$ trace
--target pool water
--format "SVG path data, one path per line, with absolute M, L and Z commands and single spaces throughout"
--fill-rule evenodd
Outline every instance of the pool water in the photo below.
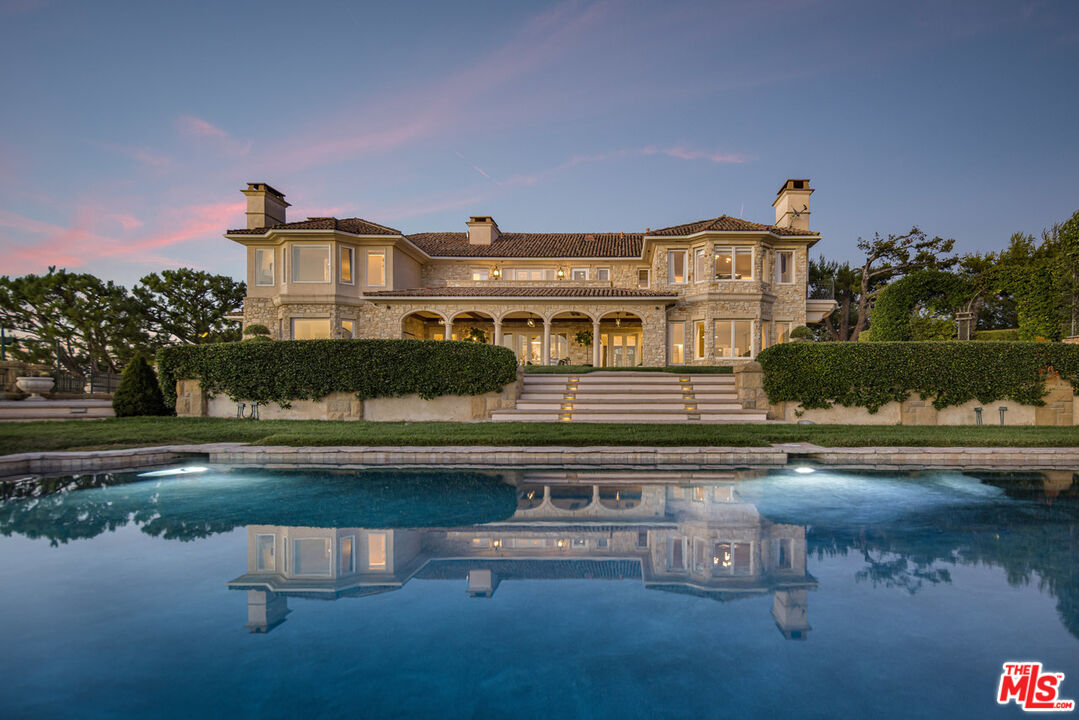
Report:
M 209 467 L 201 472 L 143 478 L 131 475 L 82 476 L 6 486 L 0 506 L 0 717 L 447 717 L 451 718 L 1016 717 L 1021 709 L 995 703 L 1002 663 L 1030 659 L 1064 675 L 1061 698 L 1079 699 L 1079 474 L 924 472 L 914 475 L 740 469 L 665 473 L 529 471 L 276 471 Z

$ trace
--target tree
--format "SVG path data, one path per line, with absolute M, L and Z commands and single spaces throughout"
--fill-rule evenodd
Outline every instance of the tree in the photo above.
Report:
M 876 233 L 872 242 L 859 238 L 858 246 L 867 256 L 859 271 L 859 292 L 857 306 L 857 319 L 850 336 L 850 340 L 857 340 L 860 333 L 868 327 L 874 301 L 889 281 L 913 271 L 930 268 L 943 269 L 954 265 L 958 259 L 944 257 L 953 251 L 955 240 L 936 237 L 930 239 L 916 227 L 901 235 L 889 234 L 885 239 Z
M 149 341 L 142 308 L 123 287 L 88 274 L 71 273 L 51 266 L 46 274 L 16 277 L 0 276 L 0 324 L 26 334 L 33 339 L 44 341 L 44 347 L 51 348 L 59 340 L 59 364 L 70 372 L 82 372 L 85 367 L 115 372 L 132 357 L 138 349 L 146 347 Z M 21 359 L 42 359 L 43 348 L 39 346 L 36 350 L 23 350 L 13 353 Z
M 124 370 L 120 384 L 113 397 L 112 404 L 117 417 L 144 416 L 157 416 L 171 414 L 165 403 L 161 389 L 155 372 L 141 353 L 137 353 Z
M 159 344 L 193 344 L 239 340 L 241 336 L 238 325 L 224 317 L 242 304 L 246 291 L 245 284 L 229 277 L 186 268 L 145 275 L 132 292 L 142 305 L 151 330 Z
M 839 307 L 819 324 L 824 333 L 824 337 L 818 338 L 840 341 L 850 340 L 851 332 L 857 321 L 857 301 L 859 296 L 860 282 L 857 270 L 851 267 L 849 263 L 829 260 L 822 257 L 810 260 L 808 279 L 809 285 L 808 291 L 811 298 L 831 298 L 836 300 Z

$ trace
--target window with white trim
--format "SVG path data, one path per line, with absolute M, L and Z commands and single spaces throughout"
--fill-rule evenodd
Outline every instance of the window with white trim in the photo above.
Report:
M 589 278 L 588 268 L 571 268 L 571 274 L 570 279 L 576 281 L 587 281 Z
M 370 533 L 368 536 L 368 568 L 373 570 L 375 569 L 387 569 L 387 535 L 384 533 Z
M 326 538 L 298 538 L 293 540 L 292 547 L 293 575 L 321 576 L 331 576 L 331 541 Z
M 276 536 L 272 534 L 258 534 L 256 537 L 256 546 L 255 550 L 256 560 L 256 571 L 276 571 L 275 557 L 276 545 Z
M 610 267 L 597 267 L 596 270 L 596 281 L 609 282 L 610 280 Z
M 330 245 L 292 245 L 292 283 L 330 283 Z
M 507 280 L 524 281 L 543 281 L 555 279 L 555 270 L 552 268 L 507 268 L 505 272 Z
M 681 284 L 686 282 L 686 274 L 687 250 L 668 250 L 668 284 Z
M 717 319 L 715 322 L 714 353 L 716 357 L 726 358 L 752 357 L 752 332 L 753 322 L 749 320 L 723 320 Z
M 490 277 L 490 271 L 488 268 L 474 267 L 471 270 L 471 281 L 487 281 Z
M 714 254 L 715 260 L 715 279 L 720 280 L 749 280 L 753 278 L 753 247 L 717 247 Z
M 650 270 L 647 268 L 641 268 L 637 270 L 637 288 L 648 288 L 650 285 Z
M 354 285 L 354 248 L 346 246 L 341 246 L 339 263 L 340 269 L 340 281 L 345 284 Z
M 366 257 L 367 286 L 378 287 L 386 285 L 386 250 L 368 250 Z
M 685 363 L 685 322 L 672 322 L 668 324 L 669 341 L 668 362 L 673 365 L 680 365 Z
M 694 248 L 694 253 L 693 257 L 694 261 L 693 269 L 695 282 L 703 282 L 708 280 L 707 273 L 707 268 L 706 249 L 703 247 Z
M 695 359 L 701 359 L 705 357 L 705 321 L 697 321 L 694 323 L 695 327 L 695 336 L 694 340 L 695 354 Z
M 350 535 L 341 538 L 339 542 L 340 574 L 351 574 L 355 572 L 355 536 Z
M 330 318 L 291 318 L 291 339 L 296 340 L 330 339 Z
M 274 267 L 275 250 L 272 248 L 257 248 L 254 252 L 254 269 L 255 285 L 264 286 L 271 286 L 275 284 Z
M 792 284 L 794 281 L 794 251 L 777 251 L 776 256 L 776 280 L 777 284 Z

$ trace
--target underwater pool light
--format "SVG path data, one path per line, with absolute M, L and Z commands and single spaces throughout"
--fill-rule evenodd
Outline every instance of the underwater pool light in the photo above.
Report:
M 801 474 L 810 474 L 815 472 L 815 469 L 811 467 L 803 465 L 795 467 L 795 472 Z
M 136 477 L 161 477 L 185 475 L 206 472 L 209 468 L 201 466 L 187 466 L 189 467 L 177 468 L 139 473 Z

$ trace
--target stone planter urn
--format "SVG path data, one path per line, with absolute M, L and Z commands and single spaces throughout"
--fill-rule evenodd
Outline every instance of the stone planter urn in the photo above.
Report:
M 51 377 L 16 377 L 16 386 L 22 391 L 30 394 L 30 397 L 25 399 L 28 401 L 43 401 L 46 399 L 40 394 L 49 392 L 54 387 L 54 379 Z

